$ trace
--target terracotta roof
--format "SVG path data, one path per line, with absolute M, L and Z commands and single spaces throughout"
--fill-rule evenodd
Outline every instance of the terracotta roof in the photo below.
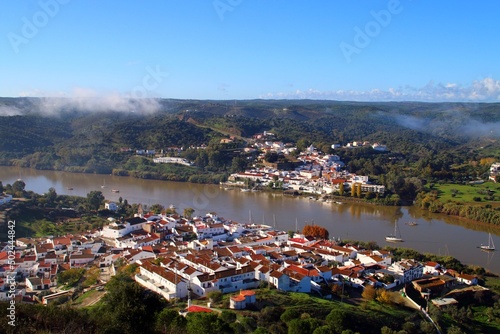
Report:
M 245 301 L 245 296 L 241 295 L 236 295 L 238 296 L 232 296 L 231 299 L 232 300 L 236 302 L 241 302 Z
M 204 313 L 209 313 L 213 312 L 212 310 L 207 308 L 195 305 L 192 305 L 185 310 L 188 312 L 195 313 L 206 312 Z
M 240 295 L 245 296 L 251 296 L 255 295 L 255 291 L 247 290 L 242 290 L 241 292 L 240 290 Z

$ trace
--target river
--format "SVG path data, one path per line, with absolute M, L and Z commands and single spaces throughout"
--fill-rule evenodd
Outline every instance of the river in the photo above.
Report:
M 396 223 L 404 241 L 396 246 L 411 248 L 421 252 L 452 256 L 464 263 L 479 265 L 495 273 L 500 274 L 500 256 L 492 252 L 482 251 L 476 247 L 488 241 L 488 232 L 491 233 L 496 244 L 500 246 L 500 231 L 487 226 L 480 225 L 443 215 L 431 214 L 414 207 L 386 207 L 361 204 L 349 204 L 326 203 L 306 198 L 298 198 L 263 192 L 242 192 L 238 189 L 225 190 L 216 185 L 205 185 L 164 181 L 146 180 L 108 175 L 79 174 L 51 171 L 43 171 L 14 167 L 0 167 L 0 180 L 4 185 L 11 184 L 20 178 L 26 183 L 26 189 L 39 193 L 46 193 L 50 187 L 55 188 L 57 193 L 84 196 L 92 190 L 101 190 L 107 199 L 116 201 L 120 196 L 131 203 L 174 205 L 180 213 L 187 207 L 195 209 L 195 215 L 203 215 L 208 212 L 216 212 L 219 216 L 241 222 L 247 222 L 251 220 L 256 223 L 264 222 L 281 230 L 295 230 L 296 225 L 300 231 L 306 223 L 314 223 L 328 229 L 331 237 L 364 241 L 376 241 L 380 246 L 395 245 L 385 241 L 385 236 L 393 233 Z M 407 226 L 408 221 L 416 221 L 418 226 Z M 118 189 L 120 193 L 113 193 L 111 189 Z

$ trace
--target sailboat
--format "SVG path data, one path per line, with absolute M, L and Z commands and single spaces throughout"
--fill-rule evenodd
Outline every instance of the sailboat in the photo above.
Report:
M 485 245 L 481 244 L 480 249 L 489 251 L 493 251 L 495 250 L 495 246 L 490 232 L 489 234 L 488 245 Z
M 103 181 L 103 185 L 102 183 L 101 188 L 104 188 L 102 189 L 106 188 L 105 182 L 105 178 Z
M 386 236 L 385 239 L 386 241 L 393 242 L 403 242 L 403 240 L 401 237 L 400 232 L 398 235 L 397 222 L 395 222 L 394 233 L 394 234 Z

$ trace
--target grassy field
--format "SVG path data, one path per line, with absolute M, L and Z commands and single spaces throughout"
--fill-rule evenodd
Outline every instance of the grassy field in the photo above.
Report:
M 500 277 L 496 277 L 486 276 L 484 279 L 484 285 L 485 287 L 490 289 L 495 292 L 495 293 L 500 294 Z
M 443 202 L 450 201 L 457 201 L 472 204 L 490 204 L 494 207 L 500 206 L 500 184 L 489 181 L 481 184 L 469 184 L 465 185 L 457 184 L 436 184 L 433 186 L 433 190 L 437 190 L 439 199 Z M 475 198 L 480 198 L 480 201 L 476 201 Z

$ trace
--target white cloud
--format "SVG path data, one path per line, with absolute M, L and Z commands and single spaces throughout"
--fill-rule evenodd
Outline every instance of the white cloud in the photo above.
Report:
M 474 81 L 468 86 L 462 86 L 456 83 L 436 84 L 432 81 L 420 88 L 408 86 L 396 88 L 390 88 L 386 90 L 374 89 L 366 91 L 350 90 L 344 90 L 324 91 L 312 89 L 302 90 L 297 90 L 293 92 L 282 92 L 268 93 L 260 96 L 260 98 L 277 99 L 316 99 L 360 101 L 414 101 L 437 102 L 496 102 L 500 101 L 500 81 L 488 77 L 483 79 Z
M 91 89 L 80 87 L 76 87 L 70 93 L 64 92 L 48 92 L 36 89 L 34 90 L 20 93 L 20 96 L 31 97 L 40 97 L 35 101 L 40 112 L 49 115 L 56 115 L 63 111 L 98 112 L 114 111 L 123 112 L 131 112 L 152 113 L 157 111 L 161 108 L 158 100 L 151 98 L 134 98 L 115 92 L 106 93 L 106 94 L 99 93 Z M 0 115 L 5 115 L 8 111 L 2 111 Z

